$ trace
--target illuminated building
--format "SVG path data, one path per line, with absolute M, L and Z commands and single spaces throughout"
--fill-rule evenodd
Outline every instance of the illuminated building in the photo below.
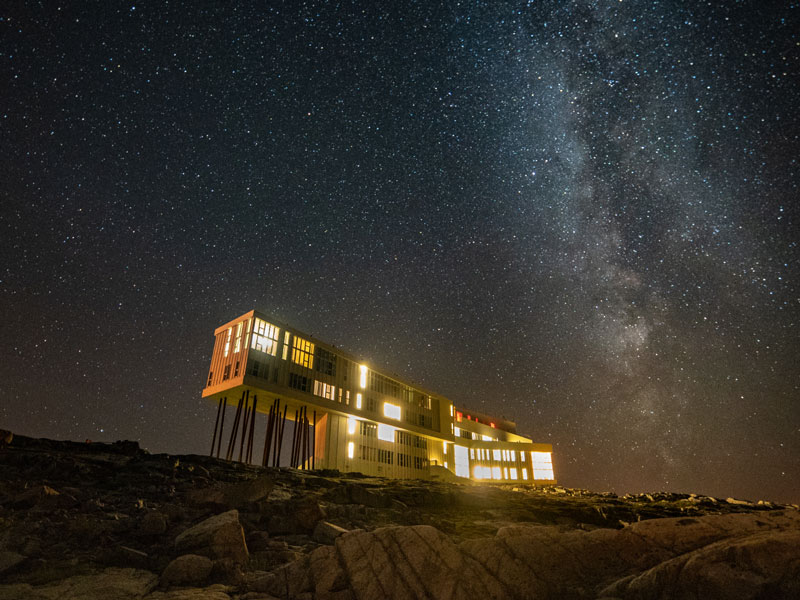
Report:
M 515 423 L 458 407 L 446 398 L 386 374 L 366 362 L 288 326 L 282 325 L 253 310 L 216 329 L 216 340 L 203 397 L 216 401 L 218 408 L 211 453 L 221 456 L 228 404 L 236 408 L 232 420 L 229 414 L 225 458 L 253 462 L 255 432 L 265 432 L 260 465 L 278 465 L 283 447 L 287 421 L 293 421 L 289 465 L 300 468 L 321 468 L 399 478 L 451 478 L 538 483 L 554 483 L 550 444 L 539 444 L 516 433 Z

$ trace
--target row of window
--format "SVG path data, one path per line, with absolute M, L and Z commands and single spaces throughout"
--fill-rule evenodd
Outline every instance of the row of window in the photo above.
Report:
M 405 468 L 413 468 L 419 470 L 426 468 L 429 463 L 428 459 L 423 457 L 415 456 L 389 450 L 360 445 L 358 447 L 358 459 L 365 461 L 374 462 L 390 465 L 394 465 L 396 457 L 397 466 Z M 349 441 L 348 448 L 348 458 L 355 458 L 355 444 Z

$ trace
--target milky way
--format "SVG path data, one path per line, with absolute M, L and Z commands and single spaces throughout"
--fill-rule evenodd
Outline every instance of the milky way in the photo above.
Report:
M 0 181 L 1 425 L 26 435 L 99 440 L 136 439 L 152 451 L 206 453 L 215 409 L 200 400 L 217 326 L 254 307 L 436 391 L 459 404 L 514 419 L 521 433 L 554 445 L 556 474 L 564 485 L 625 492 L 665 490 L 799 502 L 800 492 L 800 371 L 798 367 L 798 203 L 800 8 L 792 3 L 611 2 L 425 2 L 241 5 L 144 3 L 0 8 L 0 55 L 3 77 L 0 129 L 4 174 Z

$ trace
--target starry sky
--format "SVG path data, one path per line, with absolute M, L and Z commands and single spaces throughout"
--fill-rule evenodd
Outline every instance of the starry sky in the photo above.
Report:
M 597 2 L 398 2 L 9 3 L 0 7 L 0 144 L 3 168 L 0 188 L 0 426 L 25 435 L 99 441 L 134 439 L 153 452 L 207 453 L 216 409 L 201 399 L 216 327 L 253 307 L 442 394 L 460 405 L 515 420 L 521 433 L 553 445 L 556 473 L 562 485 L 620 493 L 664 490 L 800 503 L 799 233 L 800 7 L 796 2 L 601 1 Z

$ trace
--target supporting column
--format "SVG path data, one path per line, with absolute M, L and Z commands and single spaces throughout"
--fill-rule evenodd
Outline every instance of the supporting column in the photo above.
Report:
M 223 405 L 221 417 L 219 436 L 218 435 L 216 454 L 216 458 L 219 458 L 221 447 L 222 440 L 224 429 L 224 423 L 225 415 L 227 408 L 227 398 L 226 395 L 223 399 Z M 212 450 L 213 453 L 213 447 Z
M 222 408 L 223 398 L 221 397 L 218 404 L 218 411 L 216 417 L 215 425 L 212 440 L 211 448 L 209 456 L 213 456 L 214 450 L 216 443 L 218 429 Z
M 242 396 L 239 401 L 236 412 L 226 455 L 226 460 L 231 461 L 233 458 L 233 454 L 235 449 L 235 445 L 238 434 L 238 428 L 245 396 L 245 392 L 242 392 Z

